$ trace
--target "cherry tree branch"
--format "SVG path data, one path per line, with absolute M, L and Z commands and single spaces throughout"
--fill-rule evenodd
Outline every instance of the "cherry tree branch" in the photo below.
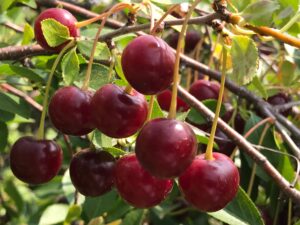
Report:
M 267 158 L 258 151 L 242 136 L 238 133 L 219 117 L 218 122 L 218 127 L 230 138 L 238 145 L 241 150 L 242 150 L 254 160 L 257 164 L 261 166 L 280 188 L 284 193 L 296 202 L 300 202 L 300 192 L 293 187 L 291 185 L 276 169 L 267 159 Z M 203 103 L 199 101 L 182 87 L 179 84 L 178 88 L 178 92 L 181 98 L 191 106 L 201 113 L 202 113 L 212 121 L 215 116 L 213 112 L 208 109 Z

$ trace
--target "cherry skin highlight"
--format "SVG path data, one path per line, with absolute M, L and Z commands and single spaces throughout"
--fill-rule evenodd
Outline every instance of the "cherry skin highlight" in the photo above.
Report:
M 152 175 L 161 178 L 171 178 L 179 176 L 192 162 L 197 152 L 197 143 L 195 135 L 190 127 L 186 124 L 180 121 L 173 119 L 168 119 L 160 118 L 149 121 L 141 130 L 137 138 L 135 151 L 138 159 L 142 166 Z
M 12 147 L 10 154 L 10 166 L 13 173 L 17 178 L 24 182 L 31 184 L 40 184 L 45 183 L 49 181 L 56 176 L 61 166 L 62 162 L 63 153 L 60 147 L 56 142 L 49 140 L 37 140 L 32 137 L 26 137 L 22 137 L 16 141 Z
M 77 21 L 75 17 L 68 11 L 64 9 L 56 8 L 49 8 L 51 9 L 44 10 L 37 18 L 35 22 L 34 29 L 35 37 L 37 41 L 43 48 L 47 50 L 59 52 L 66 44 L 67 43 L 64 43 L 56 47 L 50 47 L 46 41 L 46 40 L 43 34 L 41 26 L 41 22 L 46 19 L 53 19 L 57 21 L 68 28 L 71 37 L 78 37 L 79 35 L 79 30 L 76 26 Z
M 173 181 L 168 179 L 160 179 L 153 176 L 143 169 L 134 154 L 124 156 L 117 161 L 115 169 L 115 184 L 118 192 L 123 199 L 131 205 L 138 208 L 149 208 L 159 204 L 163 201 L 171 190 L 173 186 Z
M 78 152 L 72 159 L 70 165 L 70 176 L 73 184 L 80 193 L 84 195 L 93 197 L 102 195 L 111 190 L 113 186 L 114 182 L 114 172 L 115 160 L 113 156 L 107 152 L 103 151 L 93 151 L 88 149 Z
M 198 80 L 191 85 L 189 92 L 194 96 L 200 101 L 202 101 L 208 99 L 218 99 L 219 92 L 220 90 L 220 86 L 218 83 L 209 81 L 207 80 Z
M 90 133 L 95 127 L 92 115 L 91 108 L 91 101 L 93 93 L 89 91 L 84 91 L 76 87 L 72 86 L 69 86 L 58 89 L 51 99 L 49 104 L 48 113 L 51 121 L 55 128 L 65 134 L 81 136 Z
M 171 102 L 172 92 L 169 90 L 165 90 L 157 95 L 157 100 L 162 110 L 169 111 L 170 106 Z M 185 112 L 186 111 L 190 108 L 188 104 L 183 101 L 180 97 L 177 97 L 177 103 L 176 110 L 181 112 Z
M 144 35 L 136 38 L 131 42 L 128 45 L 123 52 L 121 61 L 124 74 L 127 80 L 133 88 L 143 94 L 148 95 L 152 95 L 164 90 L 170 86 L 172 82 L 175 60 L 175 55 L 170 48 L 166 42 L 159 38 L 151 35 Z
M 186 200 L 194 206 L 201 211 L 208 212 L 212 212 L 217 211 L 225 207 L 235 196 L 238 190 L 239 186 L 239 173 L 237 167 L 233 163 L 231 159 L 225 155 L 221 153 L 213 153 L 214 160 L 205 160 L 205 154 L 198 155 L 193 162 L 183 174 L 179 178 L 179 186 Z
M 103 133 L 108 136 L 116 138 L 123 138 L 128 137 L 132 135 L 138 131 L 143 125 L 147 117 L 148 112 L 148 108 L 147 103 L 144 96 L 136 91 L 132 90 L 131 94 L 127 94 L 124 90 L 124 88 L 113 84 L 107 84 L 100 88 L 95 94 L 92 99 L 91 103 L 92 107 L 92 111 L 96 127 Z

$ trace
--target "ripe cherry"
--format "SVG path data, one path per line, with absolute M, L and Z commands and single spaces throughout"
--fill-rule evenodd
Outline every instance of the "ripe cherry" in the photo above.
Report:
M 195 49 L 197 44 L 200 40 L 201 37 L 199 33 L 196 31 L 191 30 L 186 32 L 185 41 L 185 47 L 184 49 L 186 53 L 189 53 Z M 178 42 L 179 38 L 179 34 L 178 32 L 174 32 L 168 37 L 167 38 L 169 44 L 172 48 L 176 49 L 177 47 Z
M 78 37 L 79 35 L 79 29 L 77 29 L 76 25 L 77 21 L 75 17 L 69 12 L 66 10 L 58 8 L 51 8 L 42 12 L 37 18 L 35 22 L 34 29 L 35 37 L 38 43 L 39 44 L 45 49 L 53 51 L 59 51 L 67 44 L 65 43 L 64 43 L 56 47 L 50 47 L 46 41 L 46 40 L 43 34 L 41 26 L 41 22 L 46 19 L 53 19 L 57 21 L 68 28 L 71 37 Z
M 114 172 L 115 160 L 113 156 L 107 152 L 103 151 L 93 151 L 88 149 L 78 152 L 72 159 L 70 165 L 70 176 L 73 184 L 80 193 L 86 196 L 99 196 L 111 190 L 113 186 L 114 182 Z
M 65 134 L 72 135 L 76 135 L 81 136 L 90 133 L 95 127 L 92 115 L 91 108 L 91 101 L 93 93 L 89 91 L 85 91 L 73 86 L 69 86 L 58 89 L 53 96 L 49 104 L 48 113 L 51 121 L 55 128 Z
M 58 172 L 61 166 L 62 162 L 62 151 L 58 144 L 53 141 L 49 140 L 37 140 L 32 137 L 22 137 L 18 139 L 12 147 L 10 154 L 10 163 L 11 169 L 13 173 L 16 177 L 24 182 L 31 184 L 40 184 L 45 183 L 51 180 Z
M 92 107 L 92 111 L 94 118 L 96 127 L 102 132 L 106 135 L 111 137 L 118 138 L 123 138 L 128 137 L 132 135 L 138 131 L 143 125 L 147 117 L 148 109 L 147 103 L 144 96 L 136 91 L 132 90 L 131 94 L 127 94 L 124 90 L 124 88 L 113 84 L 107 84 L 100 88 L 95 94 L 92 99 L 91 103 Z
M 238 190 L 239 184 L 239 173 L 237 167 L 233 163 L 231 159 L 225 155 L 220 153 L 213 153 L 214 160 L 205 160 L 205 154 L 198 155 L 193 162 L 183 174 L 179 178 L 179 184 L 180 188 L 184 195 L 185 199 L 198 209 L 207 212 L 211 212 L 219 210 L 225 207 L 235 196 Z
M 220 90 L 220 86 L 218 83 L 209 81 L 207 80 L 198 80 L 191 85 L 189 92 L 194 96 L 200 101 L 202 101 L 208 99 L 218 99 L 219 92 Z
M 291 100 L 290 96 L 289 96 L 284 93 L 280 92 L 268 98 L 267 101 L 269 103 L 272 105 L 276 106 L 277 105 L 282 105 L 290 102 Z M 290 108 L 286 110 L 280 113 L 282 114 L 282 115 L 287 117 L 291 112 L 291 108 Z
M 157 100 L 162 110 L 169 111 L 170 106 L 171 102 L 172 92 L 169 90 L 165 90 L 157 95 Z M 176 110 L 179 111 L 184 112 L 188 110 L 190 108 L 188 104 L 183 101 L 180 97 L 177 97 L 177 105 Z
M 138 208 L 148 208 L 157 205 L 163 201 L 171 190 L 173 185 L 173 181 L 168 179 L 161 179 L 154 177 L 145 170 L 141 166 L 134 154 L 124 156 L 117 161 L 115 169 L 115 184 L 119 194 L 126 201 L 131 205 Z
M 172 82 L 174 66 L 175 62 L 175 55 L 170 48 L 166 42 L 159 38 L 151 35 L 146 35 L 135 38 L 132 42 L 130 42 L 123 52 L 121 61 L 124 74 L 126 78 L 133 88 L 142 93 L 147 95 L 151 95 L 156 94 L 161 91 L 169 87 Z
M 152 175 L 161 178 L 171 178 L 179 176 L 192 162 L 197 152 L 197 143 L 195 135 L 190 127 L 185 123 L 172 119 L 159 118 L 148 122 L 141 130 L 137 138 L 135 151 L 138 159 L 142 166 Z

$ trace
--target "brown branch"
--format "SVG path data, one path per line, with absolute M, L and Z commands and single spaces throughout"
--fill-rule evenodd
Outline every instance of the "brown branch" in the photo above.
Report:
M 4 26 L 13 30 L 17 32 L 18 33 L 23 33 L 24 30 L 23 27 L 22 27 L 11 22 L 7 21 L 8 22 L 5 22 L 1 25 L 5 25 Z
M 2 48 L 0 48 L 0 60 L 16 60 L 22 58 L 26 56 L 31 57 L 29 56 L 44 55 L 48 55 L 52 53 L 48 51 L 43 49 L 41 46 L 37 45 L 29 45 L 27 46 L 10 46 Z
M 13 94 L 22 98 L 28 103 L 38 110 L 41 111 L 43 110 L 43 107 L 33 99 L 30 97 L 25 93 L 8 84 L 0 84 L 0 87 L 4 90 Z
M 289 182 L 281 175 L 267 159 L 266 157 L 259 152 L 244 138 L 232 128 L 228 124 L 222 120 L 218 118 L 218 127 L 230 138 L 247 154 L 259 165 L 263 168 L 266 172 L 274 181 L 286 195 L 290 197 L 295 202 L 300 202 L 300 192 L 293 188 Z M 202 103 L 180 86 L 178 86 L 178 90 L 180 97 L 192 107 L 194 107 L 196 110 L 210 118 L 210 120 L 213 120 L 215 114 L 211 111 Z

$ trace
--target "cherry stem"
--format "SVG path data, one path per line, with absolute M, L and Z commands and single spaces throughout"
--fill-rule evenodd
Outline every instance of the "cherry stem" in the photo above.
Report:
M 151 24 L 150 33 L 151 35 L 155 35 L 156 31 L 159 26 L 169 14 L 171 14 L 177 7 L 178 9 L 178 6 L 180 5 L 176 4 L 174 5 L 167 10 L 161 18 L 157 21 L 153 27 L 152 26 L 152 22 Z M 151 17 L 152 19 L 152 14 Z M 154 23 L 154 20 L 153 21 Z
M 252 191 L 255 177 L 256 173 L 257 165 L 255 162 L 253 165 L 251 174 L 248 187 L 247 192 L 248 195 L 251 196 Z M 268 130 L 270 126 L 270 124 L 266 124 L 261 134 L 258 144 L 260 146 L 262 145 L 263 141 Z
M 216 49 L 220 39 L 220 34 L 218 34 L 217 37 L 217 39 L 213 46 L 212 50 L 211 48 L 211 53 L 209 58 L 208 67 L 211 68 L 213 61 L 213 57 L 215 53 Z M 205 75 L 204 78 L 205 80 L 209 80 L 209 76 Z
M 212 126 L 210 136 L 207 147 L 205 155 L 206 160 L 213 160 L 213 149 L 214 139 L 217 127 L 218 118 L 219 118 L 220 111 L 222 104 L 223 95 L 224 91 L 226 74 L 227 55 L 227 51 L 224 45 L 223 48 L 222 53 L 223 57 L 222 72 L 221 78 L 221 82 L 217 105 L 216 108 L 215 115 Z
M 292 224 L 291 220 L 292 222 L 292 201 L 289 197 L 288 204 L 288 212 L 287 225 L 291 225 Z
M 40 120 L 39 128 L 37 136 L 37 139 L 44 139 L 44 128 L 46 113 L 47 112 L 48 100 L 50 88 L 52 81 L 53 76 L 55 72 L 55 70 L 58 64 L 62 57 L 69 48 L 73 47 L 75 43 L 75 39 L 73 39 L 64 47 L 58 55 L 54 62 L 53 67 L 52 65 L 51 71 L 48 78 L 46 86 L 45 94 L 43 102 L 43 109 Z
M 87 90 L 89 87 L 89 83 L 92 69 L 92 65 L 94 60 L 94 57 L 98 41 L 100 34 L 107 20 L 110 15 L 124 9 L 124 8 L 128 8 L 133 9 L 133 6 L 129 4 L 121 3 L 119 3 L 111 8 L 106 14 L 105 12 L 105 16 L 101 23 L 101 24 L 97 32 L 94 40 L 92 49 L 89 61 L 88 66 L 86 73 L 84 82 L 82 88 L 82 90 Z
M 154 101 L 154 95 L 151 95 L 148 106 L 148 113 L 147 117 L 146 122 L 150 120 L 151 118 L 152 113 L 153 109 Z
M 125 89 L 124 92 L 130 95 L 131 95 L 133 89 L 131 85 L 129 84 L 128 84 Z
M 191 6 L 186 16 L 182 26 L 181 32 L 180 32 L 176 51 L 176 55 L 174 68 L 173 77 L 172 94 L 170 107 L 168 117 L 168 119 L 172 119 L 176 118 L 177 97 L 177 85 L 179 81 L 179 71 L 180 59 L 180 55 L 183 51 L 184 45 L 184 38 L 187 28 L 188 24 L 188 20 L 189 20 L 194 10 L 201 0 L 196 0 Z

